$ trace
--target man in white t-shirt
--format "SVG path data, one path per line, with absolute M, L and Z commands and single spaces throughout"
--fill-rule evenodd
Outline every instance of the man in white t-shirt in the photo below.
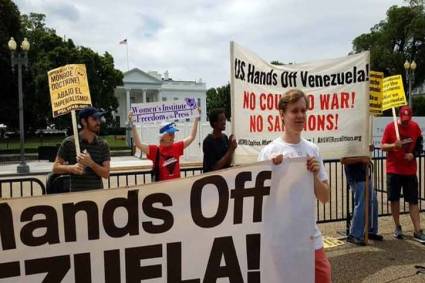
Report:
M 301 134 L 305 126 L 308 101 L 304 93 L 299 90 L 293 89 L 285 93 L 279 101 L 279 114 L 282 120 L 284 130 L 281 136 L 273 141 L 262 150 L 257 160 L 272 160 L 275 165 L 282 163 L 285 159 L 299 157 L 307 157 L 306 167 L 308 171 L 312 172 L 314 177 L 314 193 L 317 199 L 323 203 L 329 202 L 329 192 L 328 177 L 326 173 L 322 159 L 320 157 L 318 147 L 314 144 L 302 138 Z M 314 238 L 315 258 L 315 283 L 331 283 L 331 267 L 323 248 L 322 234 L 315 223 L 313 238 Z

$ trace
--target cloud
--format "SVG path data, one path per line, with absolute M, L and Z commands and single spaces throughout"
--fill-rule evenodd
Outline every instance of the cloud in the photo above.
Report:
M 23 13 L 36 12 L 46 13 L 47 26 L 55 29 L 59 35 L 73 39 L 76 44 L 89 47 L 101 53 L 107 51 L 113 55 L 117 68 L 126 71 L 126 46 L 117 44 L 124 38 L 128 38 L 128 45 L 130 68 L 135 67 L 145 70 L 168 71 L 173 79 L 194 80 L 201 78 L 211 87 L 225 85 L 230 79 L 229 41 L 233 40 L 256 53 L 267 61 L 276 60 L 284 62 L 303 62 L 344 56 L 351 51 L 352 41 L 356 36 L 369 31 L 371 27 L 385 18 L 385 14 L 390 5 L 404 5 L 403 0 L 371 0 L 343 1 L 331 0 L 315 1 L 277 0 L 268 1 L 260 0 L 245 1 L 241 0 L 202 0 L 170 1 L 162 0 L 152 1 L 126 0 L 125 4 L 110 0 L 73 1 L 53 0 L 17 0 L 17 5 Z

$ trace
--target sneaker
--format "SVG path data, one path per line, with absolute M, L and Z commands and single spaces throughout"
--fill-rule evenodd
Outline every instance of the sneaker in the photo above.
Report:
M 359 239 L 352 236 L 350 234 L 347 238 L 347 242 L 349 242 L 356 245 L 360 246 L 364 246 L 366 245 L 364 240 Z
M 421 243 L 425 243 L 425 235 L 421 229 L 418 233 L 416 232 L 413 233 L 414 240 L 415 240 Z
M 369 239 L 376 241 L 383 241 L 383 236 L 378 234 L 369 233 L 368 236 Z
M 403 239 L 403 235 L 401 225 L 398 225 L 394 231 L 394 238 L 399 239 Z

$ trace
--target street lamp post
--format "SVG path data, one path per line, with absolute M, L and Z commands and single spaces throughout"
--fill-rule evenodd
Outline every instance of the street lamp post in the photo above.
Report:
M 406 81 L 408 86 L 408 91 L 409 105 L 411 108 L 413 107 L 412 102 L 413 104 L 412 95 L 412 86 L 414 83 L 415 78 L 415 74 L 416 64 L 414 60 L 413 59 L 410 63 L 407 59 L 404 64 Z
M 19 67 L 18 68 L 18 85 L 19 107 L 19 113 L 20 135 L 20 163 L 17 167 L 17 172 L 21 174 L 29 173 L 29 167 L 25 160 L 24 143 L 24 125 L 23 102 L 22 74 L 22 65 L 24 68 L 28 67 L 28 51 L 30 48 L 30 44 L 26 38 L 22 41 L 21 46 L 21 51 L 16 51 L 17 47 L 16 42 L 12 36 L 8 43 L 8 46 L 11 52 L 11 60 L 12 72 L 16 71 L 15 70 L 15 66 Z

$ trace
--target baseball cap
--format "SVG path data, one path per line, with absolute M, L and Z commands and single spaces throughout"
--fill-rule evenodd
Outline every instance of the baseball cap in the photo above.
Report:
M 169 134 L 173 134 L 177 131 L 179 131 L 176 127 L 175 123 L 173 122 L 163 122 L 161 125 L 159 132 L 159 133 L 161 136 L 168 133 Z
M 410 107 L 406 106 L 402 106 L 400 109 L 399 114 L 400 120 L 403 121 L 407 121 L 411 120 L 412 116 L 412 111 Z
M 92 117 L 99 118 L 106 114 L 106 112 L 99 111 L 99 110 L 93 107 L 88 107 L 79 111 L 78 118 L 79 116 L 79 120 L 92 116 Z

